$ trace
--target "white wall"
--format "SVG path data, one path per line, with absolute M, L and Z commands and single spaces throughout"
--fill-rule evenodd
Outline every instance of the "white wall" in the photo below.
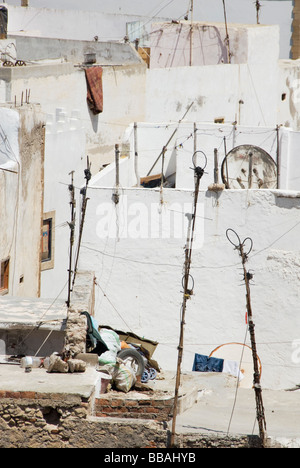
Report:
M 226 31 L 224 23 L 216 23 L 194 22 L 191 36 L 191 21 L 181 21 L 175 24 L 169 22 L 152 24 L 150 64 L 150 68 L 167 68 L 183 66 L 198 66 L 213 65 L 225 63 L 239 64 L 246 63 L 256 63 L 277 62 L 279 55 L 279 48 L 280 32 L 278 26 L 229 24 Z M 227 30 L 229 37 L 229 46 L 227 47 L 226 42 Z
M 174 134 L 165 152 L 164 174 L 167 178 L 176 172 L 176 189 L 190 189 L 194 187 L 194 175 L 191 169 L 195 143 L 197 151 L 203 151 L 207 158 L 207 164 L 204 175 L 201 181 L 201 187 L 205 189 L 214 182 L 214 148 L 218 150 L 219 171 L 221 184 L 221 166 L 225 156 L 225 143 L 227 154 L 234 148 L 241 145 L 253 145 L 263 149 L 277 162 L 277 132 L 275 127 L 248 127 L 233 125 L 214 124 L 201 122 L 191 122 L 185 121 L 179 124 L 162 123 L 137 123 L 138 171 L 140 177 L 145 177 L 161 153 L 163 148 Z M 298 135 L 298 132 L 292 132 L 287 129 L 281 128 L 279 134 L 279 147 L 282 154 L 282 163 L 284 167 L 297 156 L 296 146 L 290 147 L 289 142 L 290 135 Z M 123 140 L 130 145 L 131 171 L 131 179 L 123 179 L 123 187 L 129 187 L 136 184 L 134 164 L 134 133 L 131 125 Z M 296 188 L 295 184 L 290 188 L 289 181 L 289 174 L 283 170 L 281 189 Z M 151 175 L 160 174 L 162 167 L 162 158 L 160 158 L 152 170 Z M 105 183 L 106 179 L 99 172 L 96 184 L 101 182 L 101 186 L 111 186 L 114 184 Z M 196 162 L 200 165 L 205 165 L 205 158 L 201 156 Z M 292 161 L 291 163 L 296 169 L 296 165 Z M 193 129 L 196 125 L 196 135 Z M 115 174 L 114 166 L 111 171 Z
M 41 297 L 46 298 L 55 298 L 64 289 L 62 296 L 67 300 L 67 289 L 66 285 L 68 277 L 70 234 L 70 230 L 67 222 L 71 222 L 70 199 L 70 194 L 68 186 L 71 182 L 71 177 L 70 172 L 74 170 L 74 181 L 76 201 L 76 211 L 77 215 L 76 224 L 76 234 L 75 245 L 77 244 L 81 201 L 80 188 L 85 183 L 84 176 L 84 170 L 87 164 L 85 148 L 85 136 L 84 129 L 80 120 L 75 119 L 70 123 L 67 119 L 63 120 L 62 112 L 57 114 L 57 120 L 53 120 L 51 125 L 48 120 L 45 143 L 44 188 L 44 200 L 43 209 L 44 213 L 55 211 L 55 226 L 54 267 L 41 272 Z
M 92 16 L 88 14 L 84 16 L 81 12 L 81 27 L 76 30 L 72 30 L 70 38 L 75 38 L 85 30 L 89 20 L 92 26 L 89 32 L 87 29 L 88 38 L 92 39 L 95 28 L 94 18 L 102 14 L 123 15 L 123 27 L 120 27 L 116 16 L 107 22 L 107 28 L 105 34 L 112 38 L 113 31 L 116 39 L 123 39 L 126 30 L 124 22 L 141 19 L 146 28 L 151 24 L 151 18 L 156 19 L 160 17 L 167 19 L 183 19 L 189 8 L 189 1 L 175 1 L 171 3 L 169 1 L 153 0 L 150 5 L 148 0 L 123 0 L 121 3 L 117 0 L 106 2 L 95 0 L 90 0 L 85 5 L 79 0 L 29 0 L 30 8 L 13 8 L 9 5 L 20 5 L 20 0 L 9 0 L 4 4 L 9 7 L 10 16 L 15 23 L 14 29 L 32 29 L 41 30 L 41 15 L 34 10 L 40 8 L 68 10 L 82 10 L 86 12 L 94 12 Z M 267 1 L 261 0 L 260 24 L 280 24 L 281 36 L 281 47 L 280 58 L 290 58 L 292 25 L 292 14 L 293 4 L 292 0 L 284 1 Z M 227 18 L 228 22 L 252 24 L 256 24 L 256 10 L 254 0 L 229 0 L 226 2 Z M 224 22 L 223 5 L 217 0 L 198 0 L 194 5 L 194 19 L 197 21 Z M 96 28 L 97 34 L 102 32 L 106 25 L 102 23 L 101 28 Z M 64 27 L 60 27 L 60 34 L 64 34 L 63 30 L 68 31 L 65 22 Z M 132 18 L 124 18 L 124 15 L 130 15 Z M 40 15 L 40 21 L 34 16 Z M 51 24 L 52 28 L 56 28 L 55 24 Z M 119 29 L 114 29 L 117 23 Z M 49 35 L 49 26 L 46 35 Z M 63 15 L 59 13 L 61 19 Z
M 191 370 L 195 353 L 208 354 L 217 346 L 230 342 L 244 342 L 246 329 L 245 320 L 245 290 L 242 284 L 240 257 L 226 238 L 226 229 L 231 228 L 237 230 L 242 239 L 248 236 L 253 237 L 254 247 L 249 259 L 248 268 L 254 272 L 254 283 L 251 287 L 253 311 L 258 352 L 263 367 L 262 378 L 263 386 L 269 388 L 287 388 L 294 385 L 298 378 L 298 364 L 295 360 L 295 344 L 299 337 L 299 202 L 299 192 L 262 191 L 227 191 L 217 194 L 201 190 L 199 195 L 195 247 L 193 251 L 191 273 L 195 280 L 194 293 L 187 305 L 183 369 Z M 139 335 L 160 342 L 154 356 L 164 369 L 175 369 L 176 365 L 182 295 L 182 281 L 187 222 L 186 214 L 190 213 L 193 200 L 193 191 L 163 190 L 162 198 L 159 190 L 137 189 L 122 189 L 120 203 L 115 207 L 112 201 L 113 189 L 92 187 L 88 190 L 90 198 L 80 259 L 80 268 L 85 269 L 94 269 L 99 287 L 96 287 L 96 317 L 99 323 L 127 331 L 131 330 Z M 161 221 L 164 227 L 159 236 L 158 226 Z
M 147 71 L 146 120 L 151 122 L 176 121 L 181 120 L 189 105 L 194 101 L 194 105 L 187 118 L 191 121 L 213 122 L 217 118 L 223 118 L 227 124 L 236 121 L 245 126 L 276 126 L 277 122 L 278 96 L 278 68 L 276 63 L 268 63 L 264 68 L 261 64 L 227 65 L 216 65 L 201 67 L 185 67 L 166 69 L 152 69 Z M 239 100 L 241 99 L 244 103 L 239 117 Z
M 38 108 L 34 106 L 25 106 L 17 111 L 1 107 L 0 112 L 1 144 L 1 167 L 16 172 L 12 173 L 0 170 L 0 231 L 1 235 L 0 250 L 0 261 L 10 258 L 9 279 L 9 295 L 35 297 L 39 294 L 40 282 L 40 253 L 42 208 L 43 158 L 43 131 L 42 127 L 43 121 Z M 10 162 L 5 164 L 5 157 Z
M 98 172 L 103 163 L 111 162 L 114 158 L 114 150 L 115 144 L 120 142 L 127 126 L 135 119 L 144 120 L 145 92 L 146 81 L 145 76 L 146 70 L 143 64 L 114 67 L 103 67 L 103 112 L 95 116 L 89 111 L 86 99 L 87 93 L 87 88 L 84 70 L 77 67 L 70 63 L 49 63 L 38 65 L 22 67 L 16 67 L 10 71 L 9 80 L 4 76 L 7 90 L 6 100 L 20 104 L 22 93 L 25 99 L 25 91 L 30 89 L 30 102 L 37 102 L 41 104 L 41 110 L 48 121 L 56 119 L 57 110 L 64 114 L 64 120 L 79 119 L 86 135 L 86 151 L 90 157 L 93 173 Z

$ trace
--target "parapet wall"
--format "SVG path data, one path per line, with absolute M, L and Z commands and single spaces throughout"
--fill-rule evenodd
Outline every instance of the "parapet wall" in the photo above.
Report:
M 28 392 L 10 392 L 0 391 L 0 448 L 131 448 L 143 448 L 148 449 L 167 448 L 169 441 L 169 431 L 163 422 L 151 421 L 144 419 L 129 419 L 95 417 L 91 413 L 93 409 L 93 396 L 87 399 L 77 395 Z M 190 434 L 183 434 L 176 437 L 175 447 L 186 448 L 253 448 L 258 442 L 257 438 L 250 436 L 222 437 Z

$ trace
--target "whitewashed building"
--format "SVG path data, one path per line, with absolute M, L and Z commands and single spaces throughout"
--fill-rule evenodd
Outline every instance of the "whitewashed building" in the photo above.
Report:
M 261 360 L 263 385 L 268 388 L 284 388 L 296 383 L 298 370 L 299 222 L 299 101 L 297 91 L 300 77 L 298 61 L 280 60 L 280 36 L 278 26 L 228 24 L 232 58 L 228 64 L 228 49 L 224 48 L 224 24 L 199 24 L 199 31 L 205 32 L 205 46 L 196 62 L 200 42 L 194 42 L 193 62 L 189 63 L 191 49 L 187 49 L 187 62 L 176 55 L 176 40 L 180 26 L 189 28 L 189 22 L 163 23 L 153 26 L 153 30 L 172 31 L 161 50 L 157 36 L 153 35 L 149 67 L 130 44 L 57 38 L 49 39 L 34 37 L 34 27 L 26 38 L 17 31 L 9 37 L 16 49 L 15 60 L 25 61 L 26 66 L 0 67 L 0 93 L 3 106 L 10 105 L 12 114 L 26 96 L 26 104 L 39 103 L 46 127 L 45 137 L 42 209 L 40 204 L 40 225 L 50 220 L 53 229 L 51 262 L 40 272 L 40 295 L 45 298 L 65 295 L 69 255 L 69 192 L 70 172 L 74 170 L 78 213 L 86 156 L 91 158 L 93 175 L 88 188 L 88 202 L 78 268 L 96 272 L 95 316 L 100 324 L 128 330 L 159 342 L 155 357 L 163 368 L 174 368 L 176 363 L 182 292 L 182 281 L 186 235 L 194 198 L 192 158 L 195 151 L 203 151 L 208 159 L 200 187 L 197 234 L 191 272 L 194 279 L 193 293 L 187 308 L 184 369 L 191 370 L 194 353 L 208 354 L 223 343 L 234 342 L 243 343 L 245 339 L 245 293 L 241 283 L 240 258 L 226 238 L 226 229 L 233 228 L 244 238 L 250 236 L 255 244 L 249 260 L 249 268 L 254 271 L 255 284 L 252 290 L 253 310 L 257 333 L 258 352 Z M 280 176 L 271 189 L 225 189 L 217 192 L 211 189 L 216 168 L 214 156 L 217 149 L 219 177 L 221 183 L 221 167 L 226 154 L 239 145 L 254 145 L 266 151 L 275 165 L 280 161 Z M 88 109 L 84 57 L 88 52 L 96 55 L 95 65 L 103 68 L 103 112 L 94 117 Z M 165 146 L 164 176 L 171 179 L 171 188 L 139 188 L 140 179 L 146 176 Z M 116 179 L 115 144 L 120 147 L 119 186 Z M 220 38 L 219 46 L 209 32 L 212 28 Z M 155 167 L 155 173 L 162 173 L 161 157 Z M 44 30 L 37 35 L 46 36 L 50 33 Z M 170 53 L 175 59 L 170 67 Z M 35 212 L 35 202 L 30 206 Z

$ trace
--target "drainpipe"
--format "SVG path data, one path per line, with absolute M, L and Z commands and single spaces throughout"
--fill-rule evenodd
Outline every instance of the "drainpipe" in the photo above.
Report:
M 135 167 L 135 171 L 137 182 L 137 187 L 140 187 L 140 178 L 138 170 L 138 155 L 137 136 L 137 124 L 135 121 L 134 126 L 134 148 L 135 162 L 134 160 Z
M 281 168 L 281 163 L 280 144 L 280 139 L 279 130 L 280 126 L 278 124 L 276 128 L 277 138 L 277 176 L 277 189 L 278 189 L 282 188 L 280 186 Z

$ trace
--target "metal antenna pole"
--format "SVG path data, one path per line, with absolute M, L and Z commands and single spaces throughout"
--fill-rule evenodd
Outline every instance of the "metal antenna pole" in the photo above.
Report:
M 70 199 L 71 213 L 71 220 L 69 224 L 70 230 L 70 247 L 69 258 L 68 281 L 68 298 L 66 303 L 69 308 L 70 304 L 71 286 L 72 274 L 72 256 L 74 240 L 75 224 L 75 209 L 76 205 L 75 196 L 75 191 L 73 183 L 74 179 L 74 171 L 72 171 L 68 174 L 71 175 L 71 184 L 68 186 L 70 194 L 71 200 Z
M 245 285 L 246 287 L 246 299 L 248 323 L 250 335 L 253 360 L 253 366 L 254 370 L 253 379 L 253 385 L 255 393 L 257 418 L 259 429 L 259 433 L 262 445 L 264 448 L 266 443 L 266 423 L 260 379 L 260 372 L 257 351 L 255 333 L 255 325 L 253 319 L 250 292 L 250 280 L 253 275 L 248 272 L 246 268 L 246 264 L 248 260 L 248 256 L 251 251 L 253 246 L 253 242 L 251 238 L 246 238 L 242 243 L 236 232 L 229 228 L 226 233 L 228 239 L 235 247 L 239 252 L 241 257 L 243 269 Z M 230 239 L 229 233 L 230 231 L 235 235 L 238 240 L 237 244 Z M 247 253 L 245 253 L 245 244 L 250 241 L 250 247 Z
M 183 355 L 184 334 L 185 318 L 187 302 L 192 292 L 189 288 L 190 270 L 191 264 L 192 250 L 194 238 L 197 207 L 200 182 L 204 172 L 207 162 L 206 157 L 202 151 L 200 151 L 205 157 L 206 162 L 204 168 L 196 167 L 194 160 L 194 158 L 197 152 L 194 153 L 193 159 L 195 175 L 196 179 L 194 197 L 194 204 L 193 213 L 189 225 L 186 244 L 185 255 L 185 264 L 184 282 L 183 301 L 181 313 L 180 336 L 179 340 L 178 353 L 177 368 L 174 401 L 173 411 L 172 430 L 170 443 L 170 447 L 174 447 L 175 441 L 176 421 L 178 404 L 179 394 L 179 390 L 181 379 L 181 370 Z
M 230 43 L 229 36 L 227 22 L 227 18 L 226 9 L 225 0 L 221 0 L 223 1 L 224 17 L 225 22 L 226 36 L 225 40 L 227 48 L 228 58 L 228 62 L 230 65 L 231 61 Z
M 191 0 L 191 18 L 190 35 L 190 66 L 194 65 L 193 64 L 193 40 L 194 26 L 193 22 L 194 8 L 194 0 Z
M 259 16 L 261 7 L 260 1 L 258 0 L 256 0 L 255 4 L 256 6 L 256 14 L 257 24 L 260 24 Z
M 87 167 L 84 171 L 86 182 L 86 186 L 81 189 L 80 193 L 82 197 L 81 216 L 80 227 L 78 244 L 75 263 L 73 279 L 72 284 L 72 288 L 73 288 L 75 281 L 76 276 L 79 257 L 80 248 L 81 244 L 83 229 L 85 218 L 87 203 L 89 199 L 87 197 L 87 192 L 88 184 L 91 178 L 91 165 L 89 162 L 89 158 L 87 155 Z

